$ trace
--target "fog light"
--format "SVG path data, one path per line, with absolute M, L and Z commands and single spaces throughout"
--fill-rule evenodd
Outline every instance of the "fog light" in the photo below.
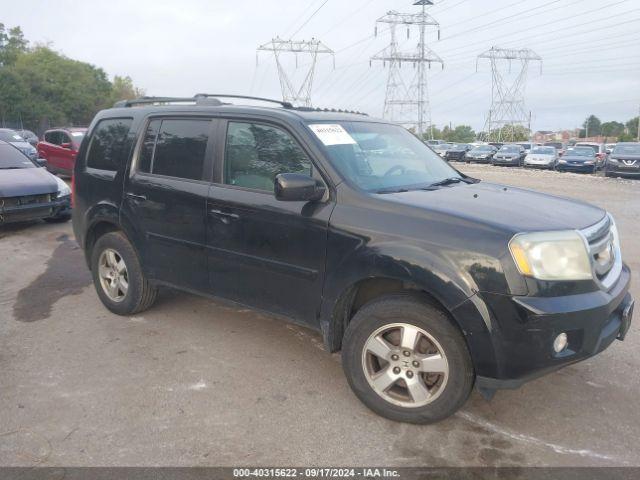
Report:
M 557 354 L 561 352 L 567 347 L 568 343 L 568 338 L 566 333 L 560 333 L 555 339 L 553 345 L 554 350 Z

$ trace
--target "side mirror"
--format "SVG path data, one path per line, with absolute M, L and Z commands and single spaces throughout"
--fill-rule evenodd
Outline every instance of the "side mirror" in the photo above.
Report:
M 71 143 L 65 142 L 60 144 L 61 148 L 67 149 L 71 149 L 72 145 Z
M 319 201 L 324 195 L 326 189 L 322 183 L 307 175 L 291 173 L 283 173 L 276 176 L 274 181 L 275 187 L 275 196 L 277 200 L 284 201 Z
M 47 166 L 47 160 L 43 158 L 39 158 L 35 160 L 37 164 L 40 168 L 43 168 Z

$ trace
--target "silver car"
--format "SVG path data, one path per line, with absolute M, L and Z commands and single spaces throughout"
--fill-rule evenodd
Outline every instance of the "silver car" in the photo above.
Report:
M 531 150 L 529 154 L 525 157 L 524 164 L 525 167 L 534 167 L 552 169 L 556 167 L 559 157 L 557 149 L 555 147 L 545 146 L 534 146 Z

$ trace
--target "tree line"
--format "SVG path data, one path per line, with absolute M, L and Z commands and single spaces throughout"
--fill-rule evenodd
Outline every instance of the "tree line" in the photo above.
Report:
M 636 141 L 638 134 L 638 125 L 639 117 L 632 118 L 624 123 L 617 121 L 612 121 L 602 122 L 596 115 L 591 115 L 583 122 L 582 127 L 579 131 L 579 138 L 585 138 L 589 137 L 602 136 L 610 138 L 615 138 L 619 141 Z
M 118 100 L 135 98 L 145 94 L 142 90 L 134 86 L 130 76 L 115 76 L 111 81 L 103 69 L 90 64 L 72 59 L 46 45 L 37 44 L 32 46 L 24 36 L 20 27 L 7 28 L 0 22 L 0 127 L 32 130 L 40 134 L 46 129 L 52 126 L 87 126 L 98 111 L 111 106 Z

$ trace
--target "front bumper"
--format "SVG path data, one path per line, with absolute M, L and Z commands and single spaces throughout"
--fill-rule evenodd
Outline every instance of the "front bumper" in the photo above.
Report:
M 65 197 L 54 198 L 46 202 L 6 206 L 4 201 L 0 198 L 0 225 L 4 224 L 37 220 L 47 218 L 52 218 L 71 214 L 71 209 L 70 196 L 63 196 Z
M 640 176 L 640 162 L 636 161 L 634 165 L 625 165 L 624 163 L 620 164 L 614 164 L 610 162 L 606 164 L 605 169 L 605 173 L 622 176 Z
M 520 163 L 520 159 L 519 157 L 513 158 L 498 158 L 494 157 L 492 161 L 493 164 L 512 165 L 519 165 Z
M 557 169 L 563 171 L 587 172 L 593 172 L 596 167 L 596 164 L 592 164 L 588 165 L 584 164 L 573 164 L 565 163 L 567 164 L 559 163 L 558 162 Z
M 491 389 L 517 388 L 526 382 L 563 367 L 593 356 L 603 351 L 616 339 L 623 340 L 630 327 L 634 301 L 629 291 L 630 271 L 625 265 L 619 279 L 609 292 L 600 291 L 557 297 L 513 297 L 481 294 L 495 318 L 495 329 L 493 336 L 496 363 L 494 376 L 477 376 L 476 385 L 481 389 Z M 564 332 L 568 337 L 568 347 L 558 354 L 553 349 L 553 342 L 557 335 Z

